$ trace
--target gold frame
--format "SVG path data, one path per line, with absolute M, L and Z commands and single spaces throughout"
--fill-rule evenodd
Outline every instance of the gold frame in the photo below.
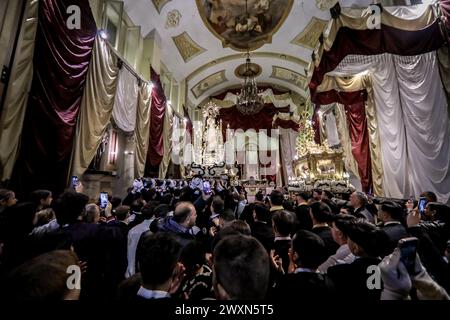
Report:
M 237 47 L 219 34 L 212 27 L 206 16 L 202 2 L 204 0 L 196 0 L 196 4 L 203 22 L 211 33 L 215 36 L 221 41 L 224 48 L 230 47 L 234 50 L 241 52 L 245 52 L 248 50 L 252 51 L 261 48 L 265 44 L 272 43 L 272 39 L 274 34 L 279 30 L 284 23 L 291 12 L 295 0 L 288 0 L 288 7 L 283 14 L 280 19 L 278 23 L 271 32 L 270 32 L 262 39 L 254 43 L 254 45 L 250 47 L 241 48 Z

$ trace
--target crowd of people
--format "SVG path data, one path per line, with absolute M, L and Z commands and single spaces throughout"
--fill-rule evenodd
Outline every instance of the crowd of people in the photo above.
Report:
M 0 295 L 3 300 L 107 300 L 133 301 L 153 299 L 190 300 L 293 300 L 302 299 L 391 300 L 424 299 L 448 300 L 450 289 L 450 207 L 438 202 L 432 191 L 420 195 L 427 200 L 425 210 L 418 208 L 417 199 L 404 200 L 372 198 L 361 192 L 336 195 L 326 190 L 293 193 L 284 188 L 275 189 L 268 195 L 263 190 L 257 193 L 254 202 L 248 203 L 245 189 L 218 181 L 206 189 L 198 181 L 136 180 L 125 198 L 110 197 L 105 208 L 78 190 L 68 190 L 54 199 L 50 190 L 36 190 L 24 201 L 19 201 L 12 190 L 0 189 Z

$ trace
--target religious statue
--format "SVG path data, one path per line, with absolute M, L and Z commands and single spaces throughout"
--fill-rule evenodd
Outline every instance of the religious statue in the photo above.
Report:
M 203 135 L 203 154 L 202 156 L 203 160 L 203 164 L 216 164 L 222 162 L 224 157 L 224 147 L 222 135 L 222 122 L 218 121 L 219 109 L 217 105 L 211 103 L 206 106 L 206 108 L 204 111 L 205 125 Z
M 106 131 L 102 138 L 102 140 L 99 146 L 92 162 L 90 166 L 90 169 L 97 171 L 101 171 L 101 162 L 103 155 L 105 152 L 108 145 L 109 139 L 109 133 L 110 132 Z

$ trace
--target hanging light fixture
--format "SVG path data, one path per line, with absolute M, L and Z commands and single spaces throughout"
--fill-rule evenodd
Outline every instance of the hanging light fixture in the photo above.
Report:
M 237 99 L 237 108 L 242 114 L 246 115 L 250 115 L 258 113 L 264 108 L 264 100 L 258 93 L 258 89 L 257 84 L 255 79 L 255 75 L 251 67 L 250 53 L 247 50 L 247 56 L 244 73 L 245 79 L 239 95 Z
M 242 114 L 247 115 L 252 115 L 260 112 L 264 107 L 264 100 L 258 93 L 258 89 L 255 77 L 258 74 L 253 70 L 250 58 L 250 53 L 248 48 L 247 50 L 245 68 L 242 74 L 245 80 L 243 84 L 239 95 L 237 99 L 237 108 Z M 245 9 L 246 14 L 246 18 L 249 19 L 248 5 L 248 1 L 246 0 L 246 5 Z

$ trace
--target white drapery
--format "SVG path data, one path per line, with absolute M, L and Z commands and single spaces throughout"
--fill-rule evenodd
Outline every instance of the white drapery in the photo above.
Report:
M 135 76 L 126 68 L 123 66 L 119 73 L 118 85 L 117 88 L 112 116 L 115 122 L 120 129 L 126 132 L 133 132 L 136 127 L 136 121 L 138 98 L 138 91 L 139 89 L 136 76 Z
M 412 194 L 416 196 L 423 191 L 432 191 L 436 193 L 439 200 L 445 203 L 450 202 L 450 126 L 445 96 L 439 74 L 437 58 L 435 51 L 417 56 L 405 57 L 386 54 L 371 56 L 347 56 L 331 74 L 338 75 L 354 75 L 369 70 L 372 78 L 379 130 L 384 174 L 383 183 L 386 196 L 391 197 L 408 197 Z
M 284 170 L 283 171 L 283 177 L 286 184 L 289 180 L 289 177 L 294 177 L 293 160 L 296 154 L 296 141 L 298 134 L 295 130 L 289 129 L 280 128 L 280 141 L 281 149 L 280 147 L 281 159 Z

